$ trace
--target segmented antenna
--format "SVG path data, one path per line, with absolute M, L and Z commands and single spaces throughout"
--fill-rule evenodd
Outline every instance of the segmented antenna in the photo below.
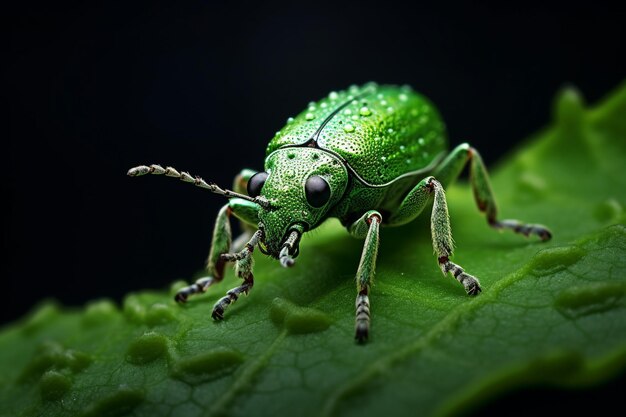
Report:
M 177 178 L 184 182 L 193 184 L 201 188 L 206 189 L 214 193 L 230 198 L 241 198 L 258 204 L 262 207 L 268 209 L 271 207 L 270 202 L 265 198 L 261 196 L 253 197 L 235 192 L 227 189 L 223 189 L 213 183 L 208 183 L 198 176 L 193 177 L 188 172 L 180 172 L 174 168 L 169 166 L 165 168 L 156 164 L 149 165 L 151 166 L 142 165 L 129 169 L 127 175 L 134 177 L 148 174 L 163 175 L 170 177 Z

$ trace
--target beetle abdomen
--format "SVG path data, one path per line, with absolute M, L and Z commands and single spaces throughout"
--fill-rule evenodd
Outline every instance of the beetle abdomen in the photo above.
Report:
M 370 83 L 360 87 L 353 86 L 344 91 L 332 92 L 325 98 L 315 103 L 311 103 L 308 108 L 293 119 L 289 119 L 287 125 L 270 141 L 267 151 L 268 155 L 276 149 L 287 146 L 315 146 L 339 155 L 362 181 L 373 186 L 381 186 L 410 173 L 418 174 L 426 170 L 439 160 L 447 145 L 444 125 L 435 107 L 425 98 L 407 87 L 383 86 Z

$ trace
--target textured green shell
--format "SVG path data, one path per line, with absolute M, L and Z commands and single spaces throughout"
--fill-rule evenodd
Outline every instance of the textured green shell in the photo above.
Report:
M 278 132 L 268 145 L 267 155 L 282 147 L 304 145 L 315 146 L 339 155 L 359 178 L 370 185 L 384 185 L 408 173 L 425 171 L 440 159 L 447 147 L 445 126 L 436 108 L 423 96 L 413 91 L 410 87 L 379 86 L 373 82 L 360 87 L 353 86 L 346 90 L 331 93 L 317 102 L 311 102 L 307 109 L 294 118 L 289 118 L 285 127 Z

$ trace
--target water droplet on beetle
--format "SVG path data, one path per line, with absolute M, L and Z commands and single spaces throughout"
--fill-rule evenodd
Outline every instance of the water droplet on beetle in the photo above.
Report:
M 389 103 L 387 101 L 383 99 L 383 100 L 380 101 L 381 106 L 385 106 Z
M 349 115 L 353 114 L 352 113 L 351 109 L 345 109 L 344 112 L 344 114 Z
M 354 131 L 355 130 L 354 126 L 350 124 L 346 124 L 343 128 L 345 132 L 347 132 L 349 133 Z
M 294 118 L 293 117 L 289 117 L 287 120 L 287 122 L 288 124 L 293 122 L 294 120 Z
M 311 121 L 309 120 L 313 120 L 315 117 L 315 115 L 311 113 L 307 113 L 305 116 L 305 119 Z
M 333 91 L 329 93 L 329 98 L 332 100 L 337 100 L 338 98 L 339 97 L 337 92 Z
M 358 116 L 356 115 L 352 115 L 351 118 L 353 120 L 358 120 Z
M 326 108 L 327 107 L 327 103 L 324 102 L 320 104 L 321 109 L 322 108 Z
M 360 115 L 366 117 L 371 115 L 371 112 L 369 108 L 365 106 L 363 106 L 359 111 Z
M 408 98 L 408 96 L 406 94 L 402 93 L 399 95 L 399 99 L 402 101 L 406 101 Z

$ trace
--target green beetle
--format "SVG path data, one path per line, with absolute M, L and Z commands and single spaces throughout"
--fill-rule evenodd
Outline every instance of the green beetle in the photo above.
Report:
M 295 118 L 289 118 L 285 127 L 276 134 L 267 147 L 264 173 L 244 169 L 236 178 L 232 192 L 170 167 L 164 168 L 158 165 L 140 166 L 128 170 L 128 175 L 161 174 L 178 178 L 227 197 L 229 201 L 218 213 L 207 263 L 209 275 L 180 290 L 174 299 L 184 303 L 190 295 L 205 292 L 209 286 L 222 280 L 226 262 L 236 262 L 236 274 L 243 279 L 243 284 L 231 290 L 213 306 L 212 318 L 221 320 L 227 307 L 253 287 L 253 251 L 256 246 L 264 253 L 278 259 L 284 267 L 292 266 L 299 252 L 299 242 L 302 234 L 317 227 L 329 217 L 337 217 L 354 237 L 366 239 L 356 276 L 357 287 L 355 337 L 360 343 L 368 339 L 370 323 L 369 291 L 374 275 L 379 239 L 379 226 L 398 226 L 413 221 L 432 200 L 431 228 L 433 245 L 439 266 L 444 274 L 451 273 L 464 287 L 468 295 L 474 296 L 481 292 L 479 281 L 450 260 L 453 245 L 444 188 L 458 176 L 466 164 L 470 164 L 471 183 L 478 208 L 486 214 L 488 224 L 497 229 L 509 229 L 527 236 L 534 233 L 543 241 L 550 239 L 551 233 L 545 226 L 522 223 L 516 220 L 497 220 L 495 202 L 485 167 L 478 152 L 467 144 L 461 144 L 446 156 L 447 143 L 445 126 L 435 107 L 424 97 L 408 87 L 386 86 L 370 83 L 330 94 L 317 102 L 313 102 Z M 232 243 L 229 218 L 232 214 L 242 222 L 245 233 Z

